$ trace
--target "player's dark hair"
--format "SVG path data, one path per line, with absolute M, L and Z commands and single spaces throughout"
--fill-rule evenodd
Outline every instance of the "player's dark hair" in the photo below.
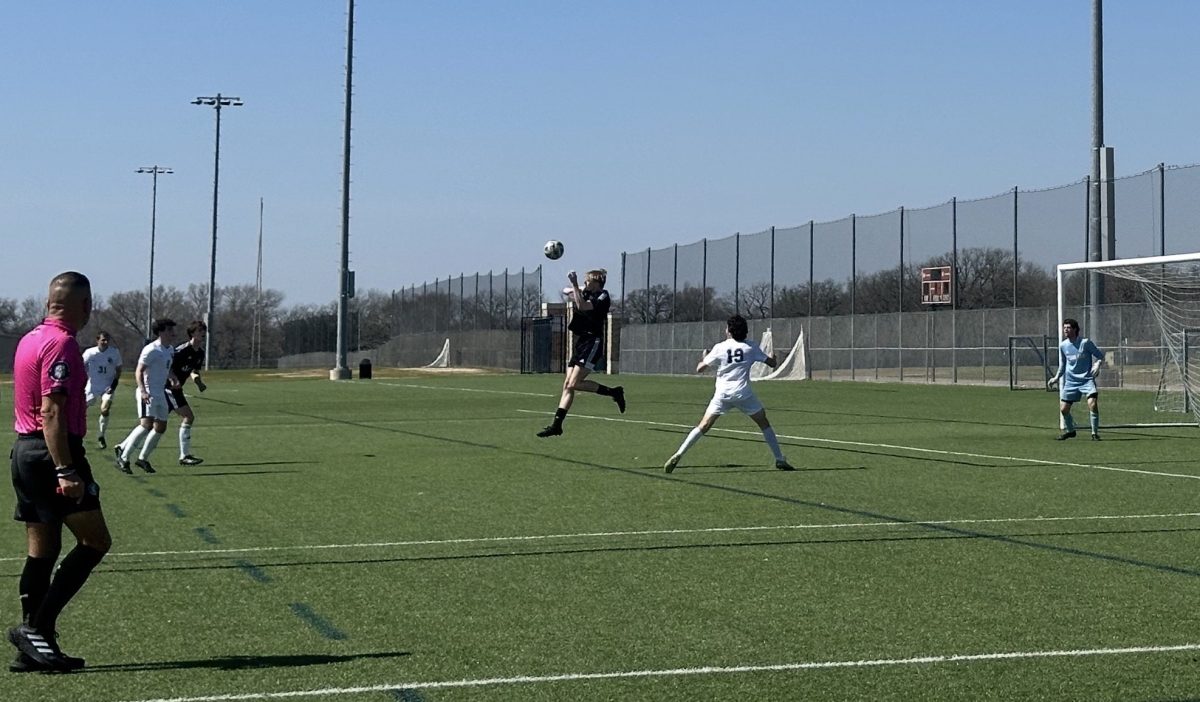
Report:
M 748 324 L 745 318 L 740 315 L 735 314 L 727 320 L 727 328 L 731 337 L 735 340 L 740 342 L 746 340 L 748 333 Z
M 195 320 L 190 323 L 187 328 L 187 333 L 189 338 L 195 335 L 196 332 L 201 330 L 207 332 L 208 327 L 207 327 L 206 323 L 200 320 Z
M 166 330 L 178 326 L 174 320 L 167 318 L 160 318 L 162 319 L 155 320 L 151 328 L 152 333 L 157 336 Z
M 1063 324 L 1070 327 L 1074 330 L 1078 331 L 1080 327 L 1078 321 L 1072 318 L 1066 318 L 1063 320 Z

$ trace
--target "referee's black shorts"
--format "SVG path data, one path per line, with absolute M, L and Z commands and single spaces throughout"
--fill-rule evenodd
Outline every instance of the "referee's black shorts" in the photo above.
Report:
M 189 405 L 181 386 L 178 388 L 167 388 L 167 394 L 169 411 L 177 412 L 181 408 Z
M 85 487 L 83 498 L 80 502 L 57 493 L 58 482 L 54 464 L 42 435 L 20 434 L 10 452 L 12 481 L 16 498 L 14 520 L 32 523 L 61 523 L 67 515 L 78 512 L 91 511 L 100 509 L 99 486 L 94 480 L 91 468 L 85 456 L 83 438 L 71 435 L 68 440 L 73 468 Z
M 603 338 L 599 336 L 587 335 L 578 335 L 572 355 L 567 366 L 582 366 L 592 372 L 603 357 Z

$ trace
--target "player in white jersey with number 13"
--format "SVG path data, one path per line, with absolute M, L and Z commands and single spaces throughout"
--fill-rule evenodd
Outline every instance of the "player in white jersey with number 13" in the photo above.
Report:
M 737 409 L 748 415 L 759 427 L 774 456 L 776 469 L 789 471 L 794 469 L 784 457 L 775 434 L 767 419 L 765 410 L 750 385 L 750 369 L 754 362 L 762 362 L 772 368 L 777 366 L 775 355 L 767 355 L 754 341 L 747 341 L 748 323 L 741 315 L 734 315 L 727 320 L 727 339 L 707 352 L 696 368 L 697 373 L 705 372 L 716 366 L 715 392 L 700 423 L 691 431 L 677 450 L 664 464 L 666 473 L 672 473 L 682 456 L 712 427 L 720 416 L 731 409 Z

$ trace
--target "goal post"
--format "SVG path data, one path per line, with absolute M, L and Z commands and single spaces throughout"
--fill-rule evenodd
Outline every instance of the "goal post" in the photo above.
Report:
M 1080 320 L 1082 336 L 1092 339 L 1106 354 L 1106 367 L 1096 381 L 1101 389 L 1121 388 L 1120 392 L 1105 395 L 1100 407 L 1102 428 L 1132 427 L 1195 426 L 1200 422 L 1200 308 L 1200 252 L 1160 256 L 1060 264 L 1056 268 L 1058 333 L 1067 317 Z M 1052 364 L 1057 369 L 1057 357 Z

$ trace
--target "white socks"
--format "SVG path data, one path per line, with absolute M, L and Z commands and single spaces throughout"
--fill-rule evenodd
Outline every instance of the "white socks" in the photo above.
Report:
M 762 430 L 763 435 L 777 462 L 785 460 L 784 456 L 779 445 L 776 435 L 772 427 L 768 427 Z
M 100 439 L 105 437 L 109 421 L 109 417 L 105 415 L 101 415 L 98 421 L 99 435 Z
M 151 432 L 151 429 L 145 427 L 140 424 L 138 424 L 120 445 L 122 449 L 122 460 L 128 461 L 139 443 L 147 433 Z
M 149 455 L 156 447 L 164 433 L 152 431 L 146 440 L 139 456 L 139 460 L 147 460 Z
M 698 427 L 694 427 L 689 433 L 674 455 L 681 456 L 688 450 L 704 435 Z
M 190 423 L 182 423 L 179 428 L 179 432 L 180 460 L 190 455 L 191 427 Z

